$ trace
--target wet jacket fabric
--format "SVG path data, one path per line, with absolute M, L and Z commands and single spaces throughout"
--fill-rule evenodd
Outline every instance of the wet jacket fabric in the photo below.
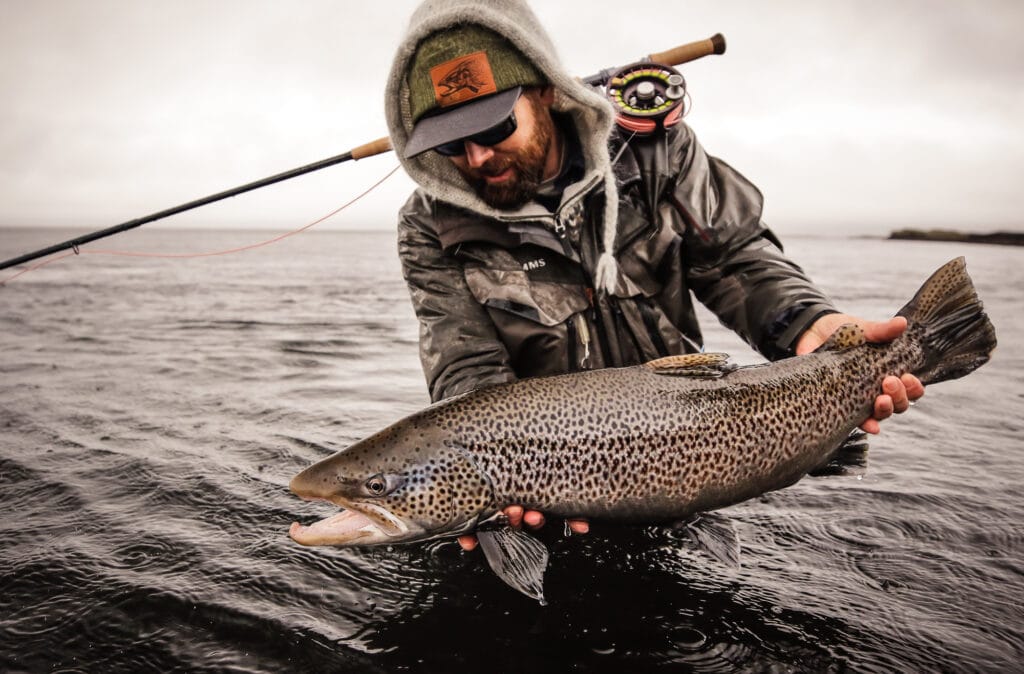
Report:
M 485 216 L 438 201 L 419 189 L 400 212 L 399 253 L 421 328 L 421 360 L 434 401 L 482 386 L 525 377 L 639 363 L 665 355 L 698 351 L 703 343 L 690 297 L 694 296 L 770 360 L 791 355 L 796 340 L 812 320 L 835 307 L 783 253 L 773 234 L 761 223 L 762 197 L 755 187 L 725 163 L 706 155 L 688 127 L 680 125 L 662 139 L 632 140 L 615 166 L 619 195 L 619 226 L 615 248 L 620 275 L 614 294 L 595 292 L 589 271 L 598 252 L 595 232 L 601 206 L 600 185 L 566 202 L 555 213 L 532 220 L 510 222 Z M 617 132 L 610 141 L 616 153 L 623 143 Z
M 398 250 L 420 328 L 420 356 L 433 401 L 485 386 L 527 377 L 639 363 L 662 356 L 700 350 L 703 341 L 693 308 L 694 297 L 770 360 L 790 355 L 798 336 L 819 316 L 835 307 L 786 256 L 774 236 L 761 221 L 762 197 L 756 188 L 727 164 L 706 154 L 689 127 L 681 123 L 662 135 L 625 140 L 614 125 L 608 102 L 562 70 L 539 24 L 522 2 L 480 3 L 467 0 L 430 0 L 414 14 L 408 36 L 394 63 L 386 107 L 392 140 L 399 154 L 411 128 L 402 74 L 417 41 L 439 26 L 469 19 L 501 32 L 534 61 L 556 87 L 554 114 L 575 129 L 582 161 L 579 179 L 566 188 L 553 211 L 534 201 L 510 211 L 492 209 L 478 199 L 447 159 L 430 152 L 402 163 L 420 186 L 399 213 Z M 610 246 L 618 263 L 611 291 L 594 287 L 598 257 Z M 608 222 L 613 223 L 614 245 L 608 238 Z

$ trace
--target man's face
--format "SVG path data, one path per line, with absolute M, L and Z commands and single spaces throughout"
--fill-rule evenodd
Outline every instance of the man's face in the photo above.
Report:
M 465 153 L 451 158 L 452 162 L 481 198 L 490 206 L 501 209 L 514 209 L 533 199 L 539 186 L 546 178 L 550 178 L 559 165 L 558 144 L 554 142 L 556 133 L 549 109 L 553 95 L 550 89 L 542 90 L 530 89 L 519 98 L 514 109 L 518 123 L 517 130 L 505 140 L 493 146 L 483 146 L 469 141 L 465 141 Z

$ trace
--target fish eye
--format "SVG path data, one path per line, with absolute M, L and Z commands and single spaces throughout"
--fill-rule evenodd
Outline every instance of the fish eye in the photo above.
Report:
M 382 475 L 375 475 L 367 480 L 365 486 L 368 492 L 372 495 L 379 496 L 384 494 L 387 489 L 387 483 Z
M 406 479 L 403 475 L 397 474 L 389 474 L 379 473 L 367 479 L 363 484 L 363 490 L 365 494 L 371 497 L 381 497 L 392 493 L 404 485 Z

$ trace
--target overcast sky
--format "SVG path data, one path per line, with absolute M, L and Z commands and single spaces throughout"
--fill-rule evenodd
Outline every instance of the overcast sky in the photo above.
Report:
M 533 4 L 572 73 L 583 75 L 718 32 L 725 34 L 729 51 L 682 67 L 694 105 L 687 119 L 708 151 L 726 160 L 756 183 L 766 195 L 765 219 L 780 233 L 883 233 L 900 226 L 1024 230 L 1024 3 L 1016 0 L 672 1 L 536 0 Z M 393 53 L 415 2 L 272 1 L 0 0 L 0 225 L 104 227 L 342 152 L 387 133 L 383 117 L 383 86 Z M 347 201 L 392 169 L 398 160 L 388 155 L 343 165 L 155 226 L 253 226 L 291 230 Z M 325 227 L 389 228 L 413 184 L 402 173 Z

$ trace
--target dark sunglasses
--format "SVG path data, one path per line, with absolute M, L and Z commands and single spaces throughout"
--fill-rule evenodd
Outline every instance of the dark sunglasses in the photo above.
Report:
M 509 138 L 517 129 L 517 120 L 513 110 L 507 118 L 492 127 L 473 135 L 438 145 L 432 149 L 442 156 L 450 157 L 459 156 L 465 153 L 465 142 L 472 142 L 478 145 L 489 147 L 497 144 Z

